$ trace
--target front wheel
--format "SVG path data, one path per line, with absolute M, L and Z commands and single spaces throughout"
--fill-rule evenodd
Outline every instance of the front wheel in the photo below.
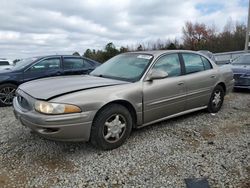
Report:
M 211 96 L 208 106 L 208 111 L 211 113 L 216 113 L 221 109 L 224 99 L 225 92 L 223 88 L 221 87 L 223 86 L 217 85 L 214 89 Z
M 0 106 L 2 107 L 7 106 L 11 106 L 12 104 L 13 99 L 15 95 L 15 93 L 17 86 L 13 84 L 2 84 L 4 85 L 0 85 Z
M 117 104 L 112 104 L 103 108 L 97 115 L 93 122 L 93 124 L 91 130 L 91 135 L 90 140 L 93 145 L 98 148 L 105 150 L 109 150 L 114 149 L 122 145 L 129 136 L 132 129 L 132 118 L 130 112 L 124 106 Z

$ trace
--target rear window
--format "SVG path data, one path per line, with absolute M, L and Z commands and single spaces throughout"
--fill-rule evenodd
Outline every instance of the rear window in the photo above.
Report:
M 194 73 L 196 72 L 200 72 L 205 70 L 209 70 L 213 68 L 212 65 L 208 59 L 200 55 L 196 54 L 189 53 L 186 53 L 182 54 L 185 66 L 186 72 L 186 74 Z
M 201 59 L 200 55 L 188 53 L 184 54 L 182 54 L 185 65 L 186 73 L 187 74 L 203 71 L 204 71 L 204 67 L 202 59 Z
M 74 58 L 68 57 L 64 57 L 63 63 L 63 67 L 65 70 L 78 69 L 87 68 L 91 67 L 91 66 L 88 61 L 85 60 L 81 58 L 76 58 L 72 57 Z
M 0 61 L 0 66 L 3 66 L 10 65 L 8 61 Z
M 207 70 L 212 69 L 212 65 L 211 64 L 205 57 L 201 56 L 201 58 L 203 62 L 205 70 Z

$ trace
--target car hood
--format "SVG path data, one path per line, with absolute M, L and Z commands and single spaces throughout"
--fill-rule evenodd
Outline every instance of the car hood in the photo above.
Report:
M 0 74 L 12 72 L 12 67 L 14 66 L 0 66 Z
M 250 65 L 232 65 L 232 69 L 233 73 L 250 73 Z
M 29 82 L 27 82 L 19 86 L 19 90 L 20 89 L 34 98 L 44 100 L 48 100 L 55 97 L 74 92 L 83 90 L 96 88 L 100 87 L 104 87 L 130 83 L 128 82 L 111 79 L 105 78 L 86 75 L 81 75 L 83 76 L 70 76 L 58 77 L 48 78 L 36 80 Z

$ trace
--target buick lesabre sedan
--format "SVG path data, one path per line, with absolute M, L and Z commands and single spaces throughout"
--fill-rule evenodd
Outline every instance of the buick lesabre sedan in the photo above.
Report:
M 222 68 L 218 68 L 215 63 L 198 53 L 190 51 L 148 51 L 144 52 L 127 53 L 116 56 L 95 69 L 90 75 L 66 77 L 57 77 L 37 80 L 23 84 L 18 88 L 14 102 L 14 111 L 16 116 L 23 124 L 39 134 L 47 138 L 56 140 L 77 141 L 89 141 L 95 146 L 101 149 L 113 149 L 122 145 L 129 136 L 133 128 L 138 128 L 164 120 L 181 115 L 203 109 L 207 109 L 210 112 L 215 113 L 219 111 L 222 105 L 225 94 L 231 90 L 234 84 L 233 75 L 231 69 Z

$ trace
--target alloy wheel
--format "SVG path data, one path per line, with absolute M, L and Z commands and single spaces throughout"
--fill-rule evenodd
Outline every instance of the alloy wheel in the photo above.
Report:
M 104 123 L 103 136 L 104 138 L 107 142 L 112 143 L 119 141 L 123 136 L 126 130 L 126 125 L 127 123 L 125 117 L 120 114 L 114 114 L 106 120 L 105 125 Z
M 11 105 L 14 97 L 15 95 L 15 91 L 16 89 L 12 87 L 3 87 L 5 88 L 1 88 L 0 93 L 0 102 L 6 105 Z
M 216 108 L 219 107 L 219 106 L 222 101 L 221 93 L 218 89 L 216 92 L 215 90 L 214 96 L 212 102 L 213 104 Z

